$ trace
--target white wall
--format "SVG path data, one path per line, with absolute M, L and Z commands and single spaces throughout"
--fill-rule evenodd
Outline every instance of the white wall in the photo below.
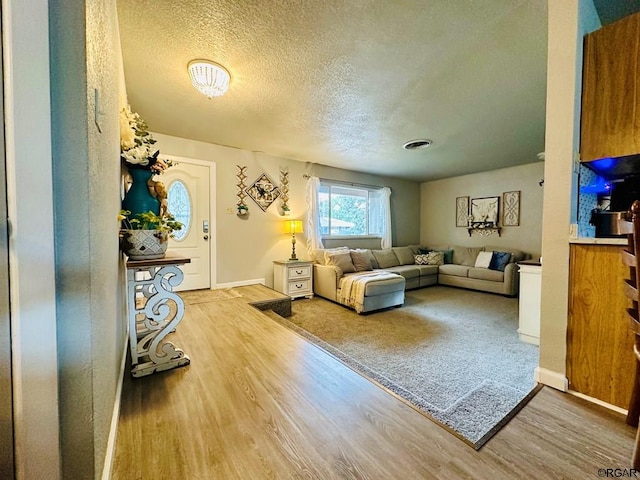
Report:
M 569 227 L 576 214 L 575 206 L 577 169 L 574 160 L 578 150 L 579 134 L 583 35 L 600 25 L 591 0 L 555 0 L 549 3 L 549 31 L 546 128 L 545 149 L 546 155 L 543 212 L 543 263 L 541 303 L 540 362 L 540 381 L 562 389 L 566 371 L 566 339 L 568 304 L 569 258 Z
M 47 0 L 2 0 L 5 111 L 8 211 L 11 224 L 9 243 L 10 269 L 14 428 L 16 473 L 18 479 L 57 479 L 60 475 L 59 434 L 56 347 L 56 328 L 51 153 L 51 121 L 50 108 L 48 4 Z
M 465 245 L 472 246 L 495 245 L 520 249 L 535 258 L 540 257 L 542 232 L 541 233 L 543 188 L 538 184 L 543 177 L 544 162 L 538 162 L 529 164 L 486 172 L 423 183 L 421 189 L 420 243 L 424 245 Z M 502 194 L 509 191 L 521 191 L 520 226 L 502 227 L 501 235 L 494 234 L 486 238 L 475 234 L 470 237 L 466 228 L 456 227 L 456 197 L 466 196 L 474 198 L 500 196 L 500 209 L 502 213 Z
M 103 471 L 114 408 L 117 403 L 120 369 L 127 338 L 123 313 L 121 257 L 119 252 L 117 215 L 120 208 L 119 87 L 120 46 L 118 38 L 115 0 L 50 0 L 52 104 L 56 266 L 56 285 L 61 453 L 63 478 L 99 478 Z M 95 99 L 94 90 L 98 90 L 98 105 Z
M 239 218 L 235 213 L 237 186 L 237 165 L 247 166 L 247 185 L 251 184 L 260 174 L 265 173 L 275 182 L 279 182 L 280 168 L 288 168 L 289 174 L 291 218 L 303 218 L 306 213 L 305 190 L 307 181 L 303 178 L 303 174 L 311 174 L 325 178 L 392 187 L 393 240 L 395 245 L 417 243 L 419 236 L 419 183 L 353 172 L 281 158 L 253 152 L 153 133 L 161 153 L 208 161 L 216 163 L 217 182 L 215 188 L 217 210 L 216 214 L 217 278 L 218 286 L 262 279 L 271 287 L 273 274 L 272 261 L 288 259 L 291 251 L 291 238 L 281 232 L 284 217 L 280 216 L 279 199 L 264 213 L 251 199 L 246 198 L 251 212 L 247 217 Z M 307 258 L 305 234 L 297 236 L 296 252 L 299 258 Z

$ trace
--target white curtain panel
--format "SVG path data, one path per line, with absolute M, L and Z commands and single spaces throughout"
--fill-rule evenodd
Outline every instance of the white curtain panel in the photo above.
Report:
M 307 216 L 306 234 L 307 238 L 307 248 L 310 258 L 313 258 L 312 254 L 313 250 L 319 249 L 323 249 L 319 212 L 319 200 L 320 178 L 311 176 L 308 180 L 306 188 Z
M 381 248 L 391 248 L 392 244 L 391 225 L 391 217 L 390 202 L 391 190 L 388 186 L 377 190 L 371 190 L 369 196 L 369 233 L 381 236 Z

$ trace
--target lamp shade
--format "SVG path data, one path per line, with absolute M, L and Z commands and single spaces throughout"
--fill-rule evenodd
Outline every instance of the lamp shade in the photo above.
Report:
M 284 233 L 289 234 L 298 234 L 303 233 L 303 225 L 301 220 L 287 220 L 284 224 Z
M 188 65 L 188 70 L 191 81 L 194 87 L 201 93 L 209 98 L 221 96 L 228 90 L 230 81 L 230 74 L 224 67 L 208 60 L 193 60 Z

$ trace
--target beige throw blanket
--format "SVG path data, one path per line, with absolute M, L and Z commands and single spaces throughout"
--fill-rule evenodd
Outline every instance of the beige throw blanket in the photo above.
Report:
M 337 298 L 339 303 L 354 308 L 357 313 L 362 313 L 364 309 L 364 297 L 366 286 L 369 282 L 397 278 L 398 274 L 384 271 L 369 271 L 343 277 L 340 281 L 340 291 Z

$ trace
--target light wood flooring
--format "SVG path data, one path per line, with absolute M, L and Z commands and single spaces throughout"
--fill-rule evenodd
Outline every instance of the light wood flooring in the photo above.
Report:
M 634 441 L 634 429 L 626 425 L 623 416 L 545 386 L 530 403 L 478 452 L 400 400 L 392 396 L 248 304 L 247 299 L 266 294 L 258 287 L 239 287 L 240 297 L 187 305 L 184 319 L 171 339 L 192 358 L 189 366 L 136 379 L 125 375 L 112 479 L 155 479 L 191 480 L 198 479 L 431 479 L 571 479 L 598 478 L 598 468 L 628 468 Z

